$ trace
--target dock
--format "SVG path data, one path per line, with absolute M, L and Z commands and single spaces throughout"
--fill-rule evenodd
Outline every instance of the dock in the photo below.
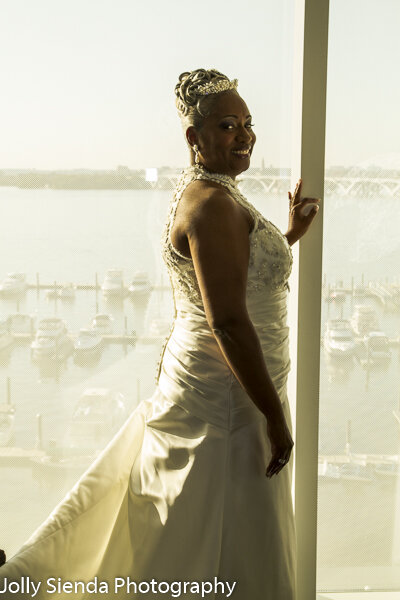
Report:
M 159 343 L 165 340 L 165 336 L 151 336 L 147 335 L 140 336 L 125 334 L 99 334 L 105 343 L 112 344 L 119 344 L 136 345 L 137 343 L 148 344 L 154 344 Z M 25 343 L 29 343 L 35 339 L 35 331 L 32 333 L 13 333 L 13 336 L 16 342 Z M 71 341 L 75 341 L 78 337 L 78 333 L 69 333 L 68 336 Z
M 141 339 L 134 335 L 122 334 L 114 335 L 116 334 L 99 334 L 102 338 L 104 342 L 111 344 L 114 343 L 123 343 L 127 344 L 134 345 Z M 31 333 L 14 333 L 13 331 L 13 336 L 15 341 L 30 343 L 35 337 L 35 332 Z M 71 341 L 75 341 L 78 337 L 78 333 L 69 333 L 67 336 Z M 154 339 L 150 337 L 149 339 Z
M 0 467 L 32 467 L 32 459 L 39 459 L 46 455 L 46 451 L 39 449 L 28 449 L 17 447 L 0 447 Z
M 324 463 L 325 461 L 331 464 L 335 464 L 339 465 L 344 464 L 350 464 L 348 463 L 363 465 L 361 466 L 372 465 L 391 464 L 396 463 L 400 464 L 400 455 L 369 454 L 362 454 L 349 452 L 349 454 L 331 455 L 319 455 L 318 460 L 319 463 Z
M 11 468 L 18 467 L 24 468 L 31 467 L 35 467 L 37 461 L 45 457 L 52 457 L 45 450 L 37 449 L 29 449 L 17 447 L 0 447 L 0 467 L 7 467 Z M 329 455 L 318 455 L 318 463 L 321 464 L 327 462 L 334 465 L 350 464 L 356 464 L 364 466 L 371 465 L 393 464 L 395 463 L 400 464 L 400 455 L 368 454 L 351 454 Z
M 27 283 L 27 289 L 41 290 L 60 291 L 68 284 L 66 283 L 55 282 L 57 283 Z M 92 283 L 78 283 L 73 285 L 76 290 L 101 291 L 101 284 Z M 170 291 L 172 287 L 164 285 L 152 285 L 152 291 Z M 129 293 L 127 287 L 123 287 L 121 290 L 121 293 Z
M 367 286 L 362 280 L 362 285 L 354 286 L 354 278 L 352 278 L 351 287 L 347 287 L 343 286 L 343 282 L 339 282 L 335 284 L 328 284 L 324 283 L 322 288 L 324 300 L 328 301 L 335 302 L 335 298 L 331 298 L 331 294 L 338 293 L 348 295 L 355 300 L 368 297 L 375 298 L 380 302 L 385 311 L 397 311 L 400 307 L 400 284 L 396 283 L 369 281 Z

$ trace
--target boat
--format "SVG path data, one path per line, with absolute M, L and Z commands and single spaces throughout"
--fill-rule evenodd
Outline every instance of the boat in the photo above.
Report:
M 371 362 L 373 364 L 390 361 L 392 353 L 389 344 L 389 340 L 383 331 L 371 331 L 366 335 L 365 335 L 360 343 L 359 343 L 357 352 L 360 362 L 364 365 Z
M 340 479 L 340 466 L 336 464 L 330 463 L 326 460 L 318 463 L 318 476 L 320 480 L 325 481 L 323 480 L 330 481 Z
M 355 481 L 362 482 L 373 482 L 373 476 L 371 468 L 371 465 L 363 464 L 359 464 L 351 462 L 340 465 L 339 469 L 340 479 L 345 480 Z
M 113 326 L 114 318 L 111 316 L 113 315 L 100 313 L 93 318 L 91 328 L 100 334 L 113 334 Z
M 9 445 L 12 439 L 14 434 L 15 416 L 15 405 L 7 403 L 3 404 L 0 404 L 0 447 L 5 447 Z
M 74 300 L 76 296 L 76 286 L 72 283 L 67 283 L 63 285 L 62 285 L 61 289 L 58 290 L 58 295 L 61 300 Z
M 128 409 L 125 397 L 119 392 L 106 388 L 88 388 L 82 395 L 75 406 L 69 427 L 68 427 L 65 439 L 67 447 L 84 449 L 90 451 L 104 446 L 124 423 L 128 415 Z
M 31 351 L 32 359 L 37 360 L 43 359 L 58 360 L 63 360 L 69 356 L 73 350 L 73 341 L 68 337 L 66 324 L 61 318 L 55 317 L 48 317 L 40 320 L 34 341 L 31 344 Z
M 346 295 L 345 291 L 339 289 L 335 289 L 335 290 L 330 291 L 327 297 L 328 302 L 334 301 L 339 302 L 344 302 L 346 299 Z
M 76 356 L 85 356 L 95 354 L 101 352 L 103 345 L 103 339 L 96 329 L 81 328 L 79 332 L 78 336 L 74 343 L 74 351 Z
M 0 320 L 0 351 L 4 350 L 10 346 L 12 344 L 14 340 L 14 336 L 11 334 L 9 330 L 8 319 L 2 319 L 4 320 Z
M 141 271 L 137 271 L 134 275 L 131 284 L 128 289 L 129 293 L 132 298 L 142 298 L 148 296 L 151 292 L 153 288 L 150 282 L 147 272 Z
M 45 291 L 45 297 L 48 299 L 58 299 L 58 289 L 55 287 L 53 287 Z
M 8 273 L 6 278 L 0 283 L 0 294 L 7 295 L 11 295 L 20 294 L 25 292 L 27 288 L 26 277 L 26 273 L 16 272 L 11 272 L 13 273 Z
M 329 319 L 326 324 L 325 332 L 323 337 L 324 347 L 327 353 L 332 357 L 339 358 L 346 357 L 353 357 L 356 349 L 356 344 L 351 326 L 350 321 L 345 319 Z
M 13 313 L 8 316 L 8 324 L 10 332 L 15 333 L 20 333 L 33 334 L 35 330 L 35 315 L 26 314 L 18 313 Z
M 359 336 L 364 336 L 370 331 L 379 329 L 379 325 L 378 320 L 375 309 L 370 305 L 357 304 L 354 308 L 355 308 L 354 312 L 350 320 L 351 326 L 355 334 Z
M 128 289 L 124 286 L 123 275 L 123 270 L 114 268 L 107 270 L 105 278 L 101 288 L 104 296 L 111 298 L 118 298 L 125 297 L 128 293 Z
M 49 299 L 74 300 L 76 295 L 75 289 L 76 291 L 76 286 L 72 283 L 67 283 L 62 285 L 59 289 L 55 287 L 46 291 L 46 297 Z
M 49 333 L 67 333 L 67 327 L 65 321 L 59 317 L 43 317 L 39 322 L 37 330 L 37 334 L 41 335 L 45 335 Z

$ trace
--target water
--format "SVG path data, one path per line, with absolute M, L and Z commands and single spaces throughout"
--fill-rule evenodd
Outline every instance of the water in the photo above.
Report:
M 146 271 L 155 286 L 170 284 L 161 258 L 159 242 L 172 192 L 155 190 L 22 190 L 15 188 L 0 188 L 0 280 L 10 271 L 26 271 L 29 282 L 35 283 L 37 272 L 42 283 L 63 282 L 94 283 L 96 274 L 100 284 L 108 268 L 122 267 L 127 284 L 138 269 Z M 0 402 L 5 402 L 6 378 L 11 379 L 12 399 L 17 408 L 14 445 L 27 448 L 34 446 L 37 434 L 36 415 L 42 413 L 44 446 L 52 439 L 61 444 L 76 400 L 87 387 L 112 386 L 125 394 L 130 410 L 154 391 L 155 367 L 161 348 L 159 344 L 123 348 L 117 344 L 106 347 L 99 361 L 88 367 L 78 366 L 71 357 L 57 370 L 41 367 L 30 360 L 29 343 L 0 354 Z M 354 452 L 399 454 L 399 430 L 392 413 L 399 403 L 400 364 L 398 348 L 392 347 L 392 360 L 386 369 L 375 369 L 368 374 L 356 361 L 336 366 L 321 353 L 320 415 L 320 454 L 344 453 L 347 419 L 352 421 L 351 447 Z M 319 484 L 319 582 L 338 586 L 336 567 L 343 565 L 392 565 L 394 515 L 395 477 L 370 484 L 347 482 Z M 398 280 L 399 253 L 397 200 L 390 198 L 330 198 L 325 199 L 324 222 L 323 274 L 329 284 L 340 280 L 349 288 L 353 276 L 355 285 L 370 280 Z M 0 317 L 14 312 L 33 313 L 37 318 L 55 314 L 65 319 L 71 332 L 89 326 L 96 311 L 114 315 L 116 332 L 136 330 L 139 335 L 146 333 L 152 320 L 157 317 L 173 318 L 173 305 L 171 291 L 154 291 L 148 303 L 137 304 L 130 299 L 110 304 L 93 291 L 78 291 L 73 303 L 48 301 L 43 291 L 29 290 L 18 306 L 13 299 L 0 299 Z M 28 468 L 2 468 L 1 523 L 1 545 L 10 557 L 43 520 L 78 477 L 62 472 L 46 481 Z M 272 195 L 245 194 L 252 203 L 284 232 L 287 228 L 288 199 Z M 392 339 L 400 335 L 400 313 L 385 313 L 376 301 L 367 299 L 377 310 L 382 330 Z M 348 296 L 343 306 L 322 302 L 322 331 L 327 318 L 352 316 L 354 302 Z M 365 541 L 365 531 L 372 535 Z M 359 510 L 361 499 L 365 510 Z

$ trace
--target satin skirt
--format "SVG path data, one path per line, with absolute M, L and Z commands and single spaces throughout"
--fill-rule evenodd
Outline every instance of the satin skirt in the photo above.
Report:
M 265 418 L 261 412 L 242 387 L 230 369 L 208 324 L 203 308 L 181 300 L 176 303 L 176 314 L 171 335 L 165 347 L 158 380 L 159 387 L 164 396 L 199 418 L 230 430 L 240 427 L 256 419 Z M 291 364 L 289 353 L 289 328 L 287 324 L 287 290 L 268 293 L 268 302 L 265 293 L 253 294 L 247 299 L 247 310 L 258 336 L 266 365 L 276 390 L 282 402 L 287 401 L 287 379 Z
M 183 582 L 222 582 L 203 596 L 211 600 L 228 597 L 228 588 L 221 589 L 223 582 L 230 582 L 232 600 L 296 600 L 295 564 L 296 538 L 291 490 L 293 459 L 278 474 L 268 479 L 265 474 L 271 455 L 265 417 L 245 394 L 209 336 L 199 308 L 198 314 L 182 304 L 177 307 L 177 314 L 171 336 L 164 350 L 159 381 L 153 395 L 139 404 L 123 426 L 66 496 L 20 549 L 0 570 L 0 589 L 8 582 L 29 578 L 40 585 L 35 598 L 81 599 L 86 598 L 143 598 L 160 600 L 160 592 L 134 593 L 133 588 L 115 587 L 115 581 L 158 582 L 182 583 L 179 595 L 163 594 L 167 598 L 202 598 L 188 587 L 183 591 Z M 254 303 L 252 318 L 258 332 L 263 349 L 269 356 L 269 370 L 275 381 L 288 425 L 292 431 L 291 415 L 286 393 L 287 333 L 284 323 L 283 295 L 276 297 L 273 323 L 264 320 Z M 68 582 L 104 582 L 108 593 L 71 592 L 49 593 L 49 577 Z M 30 597 L 23 591 L 8 595 L 14 599 Z M 282 310 L 279 322 L 278 305 Z

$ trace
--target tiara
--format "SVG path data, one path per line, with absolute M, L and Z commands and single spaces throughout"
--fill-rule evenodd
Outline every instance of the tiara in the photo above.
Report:
M 238 85 L 238 79 L 234 79 L 231 81 L 222 79 L 216 83 L 211 82 L 201 85 L 196 88 L 196 92 L 200 95 L 204 95 L 221 92 L 230 89 L 236 89 Z

